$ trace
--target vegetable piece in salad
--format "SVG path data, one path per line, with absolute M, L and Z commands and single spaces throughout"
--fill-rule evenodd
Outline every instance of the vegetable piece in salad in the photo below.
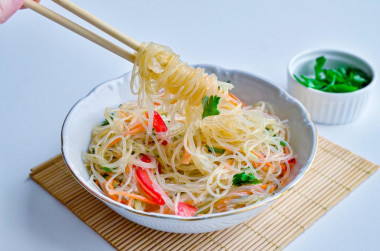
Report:
M 235 186 L 239 186 L 247 184 L 257 184 L 262 182 L 256 178 L 252 173 L 247 174 L 244 172 L 236 174 L 233 177 L 233 185 Z

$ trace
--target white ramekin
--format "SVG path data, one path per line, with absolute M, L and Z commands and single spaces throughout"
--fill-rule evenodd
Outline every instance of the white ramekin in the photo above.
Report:
M 317 123 L 326 124 L 343 124 L 351 122 L 359 118 L 363 112 L 368 102 L 371 91 L 374 85 L 375 76 L 373 68 L 365 61 L 359 57 L 350 53 L 334 50 L 313 50 L 300 53 L 294 56 L 290 61 L 288 65 L 288 90 L 290 94 L 299 100 L 306 107 L 310 114 L 313 121 Z M 348 93 L 330 93 L 308 88 L 301 84 L 294 78 L 294 74 L 298 76 L 302 75 L 314 75 L 314 68 L 316 57 L 325 56 L 327 60 L 324 68 L 337 68 L 343 66 L 348 66 L 360 69 L 366 73 L 372 80 L 367 86 L 357 91 Z

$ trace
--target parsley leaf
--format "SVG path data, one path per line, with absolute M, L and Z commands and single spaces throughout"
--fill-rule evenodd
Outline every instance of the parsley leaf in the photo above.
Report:
M 281 140 L 280 143 L 280 145 L 285 146 L 287 145 L 287 142 L 285 140 Z
M 233 177 L 233 185 L 235 186 L 239 186 L 247 184 L 257 184 L 262 182 L 256 178 L 252 173 L 246 174 L 245 172 L 241 172 L 243 173 L 235 174 Z
M 207 145 L 206 146 L 206 147 L 210 153 L 214 151 L 216 153 L 218 153 L 223 154 L 225 151 L 225 149 L 213 147 L 211 147 Z
M 217 108 L 217 107 L 219 103 L 220 97 L 215 95 L 216 96 L 209 96 L 211 97 L 205 96 L 203 97 L 202 102 L 203 108 L 202 119 L 203 119 L 208 116 L 219 115 L 220 113 L 220 112 Z

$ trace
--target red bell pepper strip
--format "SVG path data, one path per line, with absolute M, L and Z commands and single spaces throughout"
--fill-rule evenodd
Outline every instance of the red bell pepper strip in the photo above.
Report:
M 182 216 L 189 217 L 194 216 L 198 208 L 197 208 L 193 206 L 183 202 L 179 202 L 177 207 L 178 211 L 177 215 Z
M 156 132 L 165 132 L 167 131 L 167 127 L 161 116 L 155 111 L 154 110 L 153 125 L 153 126 Z M 165 140 L 160 143 L 163 145 L 167 145 L 167 141 Z M 146 112 L 146 115 L 148 119 L 149 117 L 148 112 Z
M 159 162 L 158 164 L 158 173 L 161 174 L 162 174 L 162 166 Z
M 153 184 L 151 180 L 147 171 L 140 167 L 136 167 L 136 172 L 135 170 L 136 178 L 136 179 L 140 187 L 147 195 L 151 197 L 153 201 L 157 202 L 157 204 L 162 205 L 166 204 L 165 203 L 165 202 L 160 194 L 153 188 Z M 143 162 L 150 163 L 151 161 L 147 156 L 143 155 L 141 159 Z
M 155 111 L 154 110 L 153 125 L 153 126 L 157 133 L 158 132 L 165 132 L 167 131 L 167 127 L 161 116 Z M 147 111 L 146 114 L 147 118 L 149 118 L 148 113 Z
M 294 158 L 291 159 L 287 161 L 289 162 L 287 163 L 291 164 L 295 164 L 296 163 L 296 159 Z

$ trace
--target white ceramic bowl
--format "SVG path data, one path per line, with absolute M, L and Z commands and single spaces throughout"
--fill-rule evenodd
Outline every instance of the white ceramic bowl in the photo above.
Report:
M 374 85 L 374 81 L 375 75 L 372 67 L 364 60 L 352 54 L 335 50 L 311 50 L 295 55 L 290 61 L 288 65 L 288 89 L 290 94 L 301 101 L 310 113 L 314 122 L 325 124 L 343 124 L 351 122 L 358 119 L 363 112 L 368 102 L 371 91 Z M 343 93 L 330 93 L 308 88 L 301 84 L 294 78 L 294 74 L 297 76 L 303 75 L 308 76 L 314 76 L 314 68 L 316 57 L 325 56 L 327 60 L 324 68 L 336 68 L 344 66 L 349 66 L 363 70 L 372 80 L 367 86 L 355 92 Z
M 266 208 L 276 199 L 297 183 L 305 174 L 312 162 L 316 151 L 317 137 L 315 128 L 305 109 L 300 102 L 293 98 L 280 88 L 266 81 L 252 75 L 238 71 L 232 71 L 210 66 L 201 66 L 211 73 L 215 73 L 220 79 L 225 81 L 230 80 L 235 86 L 233 92 L 247 103 L 254 103 L 261 100 L 271 103 L 277 115 L 282 119 L 289 119 L 291 135 L 290 143 L 297 155 L 297 162 L 291 174 L 292 181 L 273 196 L 250 206 L 233 211 L 194 217 L 184 217 L 173 215 L 165 215 L 154 213 L 141 212 L 112 200 L 90 184 L 88 173 L 84 165 L 81 155 L 82 151 L 87 151 L 93 127 L 104 119 L 104 111 L 106 107 L 114 107 L 124 102 L 137 99 L 131 94 L 129 82 L 131 75 L 130 73 L 113 80 L 108 81 L 98 86 L 73 106 L 66 118 L 62 130 L 62 153 L 68 168 L 79 183 L 93 195 L 121 215 L 130 220 L 147 227 L 168 232 L 185 233 L 196 233 L 213 231 L 229 227 L 238 224 L 251 218 Z

